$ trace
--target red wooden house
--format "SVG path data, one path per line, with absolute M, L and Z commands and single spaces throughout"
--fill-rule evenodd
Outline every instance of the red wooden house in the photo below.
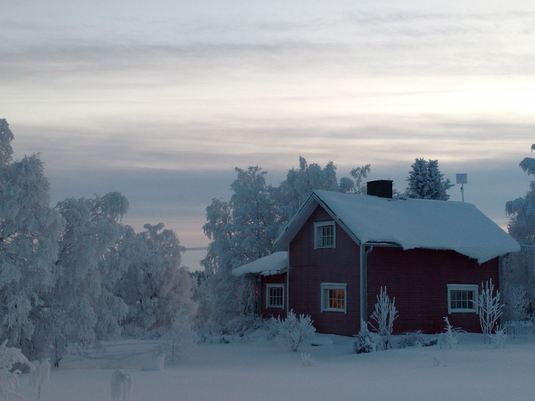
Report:
M 409 199 L 392 199 L 392 181 L 375 181 L 368 183 L 368 195 L 343 194 L 338 192 L 314 191 L 285 228 L 276 243 L 277 252 L 233 270 L 234 275 L 252 274 L 258 276 L 261 313 L 265 316 L 284 316 L 288 310 L 311 315 L 318 332 L 353 335 L 359 332 L 361 319 L 368 320 L 381 286 L 386 286 L 389 295 L 395 297 L 399 315 L 394 327 L 396 332 L 416 331 L 435 332 L 443 331 L 443 316 L 448 316 L 453 325 L 469 331 L 479 331 L 478 315 L 471 301 L 477 297 L 479 284 L 491 278 L 498 287 L 500 280 L 500 256 L 519 250 L 519 245 L 507 234 L 473 205 L 459 202 Z

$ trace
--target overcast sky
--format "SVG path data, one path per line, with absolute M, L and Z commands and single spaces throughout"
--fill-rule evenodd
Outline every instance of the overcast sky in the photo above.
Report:
M 57 0 L 0 0 L 0 117 L 7 118 L 16 136 L 16 155 L 40 151 L 52 185 L 52 200 L 118 190 L 130 198 L 131 208 L 126 222 L 140 228 L 144 222 L 162 221 L 177 231 L 185 246 L 203 246 L 207 242 L 201 230 L 204 209 L 212 197 L 228 197 L 234 166 L 260 165 L 270 172 L 271 181 L 277 183 L 302 154 L 311 162 L 325 163 L 333 159 L 342 175 L 355 165 L 372 163 L 373 178 L 393 178 L 398 189 L 404 189 L 407 172 L 414 157 L 438 158 L 446 175 L 453 180 L 455 172 L 468 172 L 467 199 L 504 225 L 504 201 L 525 194 L 530 180 L 517 166 L 535 140 L 535 1 L 526 1 L 435 1 L 219 0 L 215 1 Z M 458 187 L 451 189 L 452 199 L 459 199 Z

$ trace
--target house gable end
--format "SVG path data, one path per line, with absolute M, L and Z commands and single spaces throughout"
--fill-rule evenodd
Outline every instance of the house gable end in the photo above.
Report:
M 360 245 L 361 241 L 357 237 L 337 215 L 332 210 L 329 206 L 325 203 L 313 192 L 301 207 L 296 214 L 285 227 L 275 242 L 275 250 L 281 251 L 286 250 L 291 242 L 303 227 L 312 214 L 316 211 L 318 207 L 322 208 L 332 219 L 356 244 Z

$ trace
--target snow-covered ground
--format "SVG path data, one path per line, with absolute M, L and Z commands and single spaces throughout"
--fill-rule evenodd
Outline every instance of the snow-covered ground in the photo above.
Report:
M 155 370 L 154 354 L 157 343 L 148 341 L 126 341 L 106 343 L 103 348 L 67 358 L 60 369 L 52 371 L 50 381 L 43 391 L 42 401 L 110 401 L 110 382 L 113 369 L 121 368 L 130 373 L 133 379 L 132 401 L 218 401 L 297 400 L 310 401 L 341 400 L 452 401 L 456 400 L 523 401 L 535 399 L 535 339 L 529 336 L 513 339 L 502 350 L 484 344 L 478 335 L 465 335 L 462 343 L 452 350 L 443 350 L 436 347 L 398 349 L 368 354 L 355 355 L 351 351 L 351 339 L 334 336 L 320 336 L 323 345 L 308 348 L 312 361 L 311 367 L 303 363 L 301 354 L 285 351 L 276 344 L 258 337 L 242 343 L 198 345 L 191 357 L 178 366 L 161 371 Z M 31 401 L 27 386 L 27 377 L 21 379 L 22 393 Z

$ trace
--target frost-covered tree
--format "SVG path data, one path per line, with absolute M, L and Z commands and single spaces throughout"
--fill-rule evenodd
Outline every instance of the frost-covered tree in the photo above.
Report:
M 97 339 L 97 323 L 109 319 L 109 314 L 118 313 L 116 320 L 122 318 L 110 300 L 113 296 L 107 290 L 105 283 L 107 279 L 101 269 L 101 264 L 110 250 L 114 247 L 122 231 L 119 222 L 128 209 L 128 202 L 125 197 L 118 193 L 110 193 L 100 197 L 75 199 L 71 198 L 57 204 L 56 210 L 65 218 L 65 228 L 60 241 L 60 251 L 54 268 L 55 284 L 52 291 L 47 294 L 45 306 L 40 312 L 40 322 L 38 335 L 35 341 L 35 345 L 41 342 L 53 350 L 54 363 L 57 364 L 66 345 L 72 343 L 89 344 Z
M 506 212 L 510 219 L 508 227 L 509 233 L 520 242 L 524 244 L 530 244 L 535 243 L 535 181 L 531 181 L 529 190 L 525 196 L 520 198 L 515 199 L 506 203 Z M 526 157 L 519 164 L 523 171 L 531 176 L 535 176 L 535 159 L 530 157 Z
M 206 275 L 212 275 L 221 270 L 228 270 L 232 268 L 231 258 L 232 259 L 231 246 L 234 232 L 232 218 L 232 209 L 230 203 L 214 198 L 211 203 L 206 209 L 206 222 L 203 227 L 203 231 L 210 240 L 206 257 L 202 262 Z
M 266 255 L 271 251 L 279 228 L 275 222 L 275 212 L 269 189 L 265 180 L 266 173 L 258 167 L 250 167 L 246 170 L 236 168 L 237 177 L 231 185 L 232 195 L 230 202 L 214 199 L 207 209 L 207 222 L 202 229 L 212 241 L 209 246 L 207 256 L 202 262 L 209 274 L 202 286 L 200 294 L 199 319 L 205 331 L 212 332 L 224 332 L 229 330 L 229 326 L 236 324 L 233 320 L 237 317 L 252 313 L 254 308 L 253 286 L 248 278 L 234 278 L 231 273 L 233 268 Z
M 191 299 L 192 295 L 192 280 L 186 269 L 181 266 L 181 255 L 184 250 L 174 232 L 164 228 L 163 222 L 156 225 L 145 224 L 145 231 L 135 234 L 131 233 L 121 244 L 118 252 L 126 265 L 126 272 L 117 287 L 117 292 L 124 301 L 128 307 L 128 312 L 123 323 L 128 334 L 140 336 L 149 335 L 162 335 L 171 327 L 176 317 L 177 311 L 181 309 L 191 314 L 195 312 L 195 307 Z
M 43 297 L 54 284 L 53 266 L 58 254 L 58 241 L 63 225 L 63 218 L 49 206 L 49 185 L 44 173 L 43 164 L 37 155 L 27 156 L 19 161 L 12 161 L 12 152 L 11 143 L 13 136 L 5 120 L 0 120 L 0 334 L 9 340 L 9 344 L 22 349 L 31 356 L 31 340 L 34 333 L 36 316 L 43 307 Z
M 365 185 L 365 181 L 371 169 L 369 164 L 357 167 L 350 171 L 350 177 L 343 177 L 338 183 L 337 174 L 337 168 L 333 162 L 329 162 L 323 167 L 315 163 L 309 164 L 304 157 L 299 157 L 299 169 L 292 168 L 287 173 L 286 179 L 277 187 L 272 188 L 272 195 L 278 216 L 277 222 L 281 225 L 286 224 L 310 195 L 313 190 L 324 190 L 363 194 L 366 190 Z
M 245 170 L 236 168 L 237 177 L 231 185 L 232 193 L 231 199 L 233 232 L 231 242 L 232 263 L 234 266 L 246 263 L 268 254 L 271 250 L 275 239 L 278 234 L 278 227 L 275 221 L 275 210 L 265 178 L 266 172 L 256 166 Z
M 395 305 L 395 297 L 391 299 L 387 292 L 387 287 L 380 287 L 380 293 L 376 295 L 377 301 L 370 316 L 371 320 L 375 322 L 374 324 L 370 323 L 371 325 L 384 340 L 385 348 L 390 348 L 390 341 L 393 331 L 394 322 L 398 316 L 398 311 Z
M 406 191 L 406 195 L 411 198 L 442 200 L 448 200 L 449 196 L 446 191 L 453 186 L 449 180 L 444 178 L 443 174 L 440 172 L 439 165 L 437 160 L 425 160 L 422 158 L 417 158 L 411 167 L 407 181 L 408 181 L 408 186 Z
M 171 326 L 167 332 L 162 336 L 161 343 L 161 349 L 165 354 L 166 360 L 172 363 L 176 363 L 181 359 L 186 358 L 190 355 L 193 347 L 194 347 L 197 340 L 197 336 L 193 328 L 192 323 L 191 315 L 189 311 L 180 309 L 177 313 Z
M 514 287 L 518 288 L 525 286 L 527 298 L 524 302 L 528 302 L 527 314 L 533 314 L 533 309 L 535 305 L 535 271 L 533 268 L 535 261 L 535 181 L 532 180 L 529 185 L 529 189 L 525 196 L 517 198 L 506 203 L 505 208 L 506 213 L 509 218 L 508 230 L 510 235 L 514 237 L 522 246 L 521 252 L 507 256 L 504 261 L 504 272 L 506 276 L 508 286 L 505 289 L 504 296 L 504 300 L 507 305 L 507 318 L 514 318 L 511 314 L 519 316 L 509 307 L 518 302 L 519 293 L 514 291 Z M 530 157 L 526 157 L 519 164 L 520 168 L 530 176 L 535 176 L 535 158 Z M 535 147 L 532 144 L 532 151 Z M 523 311 L 520 315 L 524 315 Z
M 0 168 L 7 165 L 12 159 L 13 151 L 11 144 L 14 138 L 14 136 L 10 129 L 8 124 L 5 119 L 0 119 Z
M 314 189 L 320 189 L 337 191 L 339 187 L 336 175 L 336 166 L 331 161 L 323 168 L 319 165 L 315 163 L 309 165 L 304 157 L 299 157 L 299 169 L 292 168 L 288 172 L 286 178 L 279 186 L 273 190 L 274 202 L 276 203 L 281 223 L 287 222 L 297 211 Z
M 477 308 L 481 328 L 484 335 L 485 342 L 490 342 L 490 336 L 494 331 L 498 329 L 498 322 L 503 313 L 504 306 L 501 300 L 501 295 L 499 291 L 495 289 L 492 279 L 491 279 L 481 284 L 477 300 L 474 301 Z
M 341 177 L 339 184 L 339 191 L 342 192 L 347 193 L 366 194 L 366 180 L 371 170 L 371 164 L 367 164 L 351 169 L 350 174 L 351 178 L 347 177 Z

